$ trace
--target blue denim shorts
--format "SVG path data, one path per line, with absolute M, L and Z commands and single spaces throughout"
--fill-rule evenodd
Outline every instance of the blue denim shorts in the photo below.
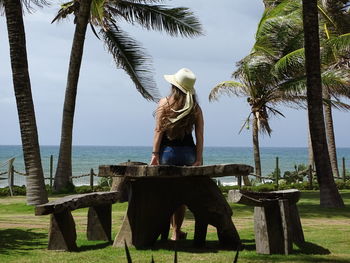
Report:
M 196 149 L 195 147 L 187 146 L 167 146 L 160 149 L 160 164 L 167 165 L 188 166 L 190 166 L 195 162 L 196 158 Z

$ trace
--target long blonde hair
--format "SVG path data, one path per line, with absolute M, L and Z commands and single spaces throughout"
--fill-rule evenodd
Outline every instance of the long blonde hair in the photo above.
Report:
M 168 102 L 158 110 L 160 114 L 160 130 L 166 132 L 166 136 L 171 140 L 176 139 L 181 139 L 187 134 L 192 132 L 196 119 L 196 114 L 198 109 L 198 105 L 196 96 L 192 94 L 193 98 L 193 106 L 189 114 L 184 117 L 178 121 L 172 123 L 168 118 L 175 118 L 179 113 L 173 111 L 183 108 L 186 100 L 186 95 L 173 84 L 171 88 L 171 92 L 168 98 L 171 98 L 171 103 L 167 98 Z

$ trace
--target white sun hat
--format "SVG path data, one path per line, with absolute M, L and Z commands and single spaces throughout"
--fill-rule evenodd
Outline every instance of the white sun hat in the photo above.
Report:
M 175 110 L 171 109 L 175 112 L 177 112 L 180 114 L 175 118 L 169 118 L 169 120 L 173 123 L 181 119 L 190 113 L 191 110 L 193 106 L 193 94 L 195 94 L 194 83 L 195 85 L 196 78 L 195 74 L 190 70 L 186 68 L 183 68 L 179 70 L 179 71 L 172 75 L 164 75 L 165 80 L 167 81 L 178 88 L 184 93 L 186 94 L 186 100 L 185 104 L 183 108 L 179 110 Z

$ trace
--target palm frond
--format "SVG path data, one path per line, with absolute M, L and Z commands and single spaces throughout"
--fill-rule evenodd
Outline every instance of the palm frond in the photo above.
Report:
M 147 55 L 138 43 L 124 32 L 119 29 L 115 24 L 109 24 L 107 31 L 101 30 L 100 32 L 109 51 L 112 55 L 117 66 L 123 69 L 130 77 L 134 83 L 137 89 L 145 99 L 156 101 L 160 98 L 159 93 L 152 76 L 151 58 Z
M 250 118 L 253 113 L 251 111 L 250 113 L 246 119 L 243 123 L 238 133 L 240 134 L 245 127 L 248 131 L 250 128 L 250 120 L 251 122 Z
M 242 93 L 242 88 L 244 88 L 244 85 L 241 83 L 233 81 L 225 81 L 216 85 L 211 91 L 209 95 L 209 100 L 210 102 L 216 100 L 218 100 L 219 96 L 223 94 L 229 95 L 237 95 Z
M 164 0 L 127 0 L 128 2 L 137 3 L 146 3 L 144 4 L 151 3 L 157 3 L 164 2 Z M 118 0 L 113 0 L 110 2 L 116 1 L 120 1 Z
M 152 5 L 120 0 L 121 1 L 111 1 L 109 4 L 121 12 L 128 22 L 133 23 L 137 22 L 143 27 L 149 30 L 165 31 L 172 36 L 195 37 L 203 34 L 203 30 L 199 21 L 189 9 L 184 7 L 174 8 L 169 8 L 163 5 Z
M 289 14 L 293 13 L 301 7 L 301 3 L 298 1 L 282 1 L 282 2 L 273 8 L 266 10 L 265 11 L 262 18 L 259 23 L 256 35 L 259 36 L 263 30 L 264 23 L 268 20 L 273 18 L 285 16 Z
M 103 22 L 106 17 L 105 10 L 104 11 L 105 4 L 106 6 L 105 0 L 93 0 L 91 4 L 91 12 L 90 10 L 91 16 L 91 22 L 94 24 L 99 24 L 103 29 L 104 27 L 104 22 Z
M 329 90 L 329 93 L 333 96 L 344 96 L 350 98 L 350 74 L 349 70 L 328 70 L 330 71 L 323 72 L 321 76 L 322 78 L 322 85 Z
M 290 94 L 299 94 L 303 93 L 306 94 L 306 76 L 304 75 L 301 76 L 289 79 L 287 79 L 279 84 L 279 89 L 283 92 Z
M 323 99 L 323 103 L 325 104 L 329 104 L 333 107 L 339 110 L 348 111 L 350 110 L 350 105 L 345 103 L 338 100 L 333 100 Z
M 335 28 L 337 28 L 337 26 L 335 22 L 333 20 L 328 14 L 326 10 L 320 5 L 318 4 L 317 6 L 320 14 L 324 17 L 327 22 Z
M 272 74 L 273 74 L 277 77 L 284 76 L 289 76 L 294 75 L 296 71 L 299 73 L 304 71 L 305 59 L 305 57 L 304 48 L 301 48 L 289 53 L 282 57 L 277 61 L 273 67 Z
M 93 24 L 92 23 L 88 23 L 90 24 L 90 27 L 95 36 L 100 40 L 101 40 L 97 32 L 96 31 L 96 30 Z
M 32 5 L 33 4 L 38 7 L 42 8 L 42 7 L 50 5 L 48 1 L 46 0 L 22 0 L 21 2 L 23 6 L 27 8 L 29 10 L 33 8 Z
M 265 107 L 268 109 L 269 113 L 270 112 L 274 115 L 279 115 L 285 118 L 285 115 L 283 113 L 276 109 L 268 106 Z
M 61 7 L 57 14 L 51 22 L 52 23 L 59 21 L 65 18 L 69 15 L 73 13 L 77 13 L 79 10 L 79 3 L 73 0 L 68 2 L 67 2 L 61 5 Z
M 333 37 L 326 41 L 325 45 L 339 52 L 350 52 L 350 33 L 346 33 L 348 34 L 343 34 L 336 37 Z
M 287 14 L 283 13 L 281 14 L 277 13 L 264 18 L 263 17 L 264 21 L 260 23 L 256 35 L 256 42 L 257 46 L 264 46 L 263 42 L 264 43 L 268 43 L 270 48 L 273 47 L 274 53 L 279 56 L 301 47 L 302 45 L 302 32 L 303 32 L 301 11 L 295 7 L 293 7 L 295 10 Z M 284 6 L 284 3 L 280 4 Z M 295 41 L 296 38 L 299 41 Z M 286 1 L 289 2 L 294 2 L 292 1 Z M 276 8 L 280 7 L 278 5 Z
M 258 123 L 258 128 L 259 132 L 263 134 L 265 133 L 271 136 L 272 129 L 271 128 L 269 124 L 268 117 L 268 115 L 265 107 L 259 110 L 260 111 L 255 112 L 255 115 L 257 119 Z

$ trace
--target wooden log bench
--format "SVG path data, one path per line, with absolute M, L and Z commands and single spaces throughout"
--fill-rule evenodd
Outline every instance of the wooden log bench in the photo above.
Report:
M 61 198 L 45 204 L 36 206 L 35 211 L 35 215 L 46 215 L 51 214 L 50 221 L 48 248 L 50 250 L 75 251 L 77 250 L 76 239 L 76 234 L 75 223 L 71 211 L 81 208 L 89 207 L 87 223 L 87 240 L 98 240 L 111 241 L 111 207 L 119 198 L 119 192 L 115 191 L 110 192 L 97 192 L 85 194 L 72 195 Z
M 239 203 L 251 206 L 254 206 L 254 227 L 256 248 L 256 252 L 262 254 L 290 254 L 292 251 L 293 242 L 299 245 L 305 242 L 304 236 L 296 203 L 300 200 L 300 191 L 295 189 L 290 189 L 288 190 L 284 190 L 268 192 L 257 192 L 238 190 L 230 190 L 228 196 L 228 201 Z
M 205 244 L 208 223 L 216 227 L 219 241 L 222 247 L 237 249 L 241 243 L 238 233 L 232 221 L 232 211 L 224 196 L 211 177 L 232 176 L 246 176 L 253 171 L 252 167 L 247 165 L 233 164 L 190 167 L 162 165 L 157 166 L 125 164 L 127 165 L 104 165 L 99 167 L 99 175 L 103 176 L 110 175 L 123 177 L 125 188 L 128 188 L 128 209 L 121 228 L 114 241 L 114 246 L 124 246 L 124 239 L 128 245 L 132 245 L 138 248 L 152 247 L 160 235 L 162 240 L 168 240 L 170 221 L 171 216 L 180 205 L 186 205 L 193 214 L 195 219 L 194 246 L 202 248 Z M 124 196 L 122 186 L 117 189 L 121 191 L 121 196 Z

